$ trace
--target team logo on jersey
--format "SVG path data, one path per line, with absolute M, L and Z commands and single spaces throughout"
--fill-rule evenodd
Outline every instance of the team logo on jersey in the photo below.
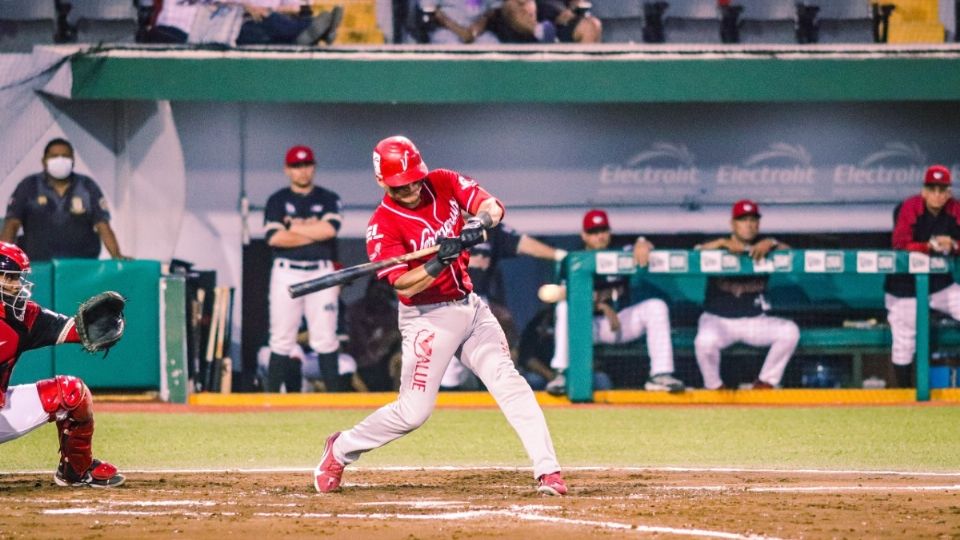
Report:
M 457 177 L 461 188 L 465 190 L 473 187 L 477 185 L 475 181 L 461 175 Z
M 414 354 L 419 358 L 429 358 L 432 354 L 432 343 L 435 338 L 435 332 L 430 332 L 429 334 L 425 335 L 427 331 L 421 330 L 418 334 L 414 344 Z
M 296 215 L 296 208 L 292 203 L 288 202 L 284 204 L 285 212 L 288 215 Z
M 323 212 L 324 206 L 321 204 L 315 204 L 310 207 L 310 210 L 312 213 L 319 214 Z
M 380 242 L 377 242 L 374 246 L 372 251 L 368 251 L 368 257 L 371 262 L 379 258 L 381 251 L 382 246 Z

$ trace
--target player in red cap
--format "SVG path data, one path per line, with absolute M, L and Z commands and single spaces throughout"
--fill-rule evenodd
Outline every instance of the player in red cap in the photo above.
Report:
M 290 185 L 272 194 L 266 204 L 264 215 L 267 242 L 273 253 L 269 300 L 270 310 L 270 356 L 266 386 L 267 391 L 278 392 L 283 385 L 287 392 L 300 392 L 302 383 L 302 368 L 297 338 L 302 319 L 306 318 L 310 348 L 317 353 L 321 372 L 327 391 L 341 391 L 338 369 L 339 342 L 337 332 L 339 286 L 299 298 L 291 298 L 287 290 L 289 285 L 322 276 L 335 271 L 334 262 L 337 258 L 336 238 L 342 221 L 341 201 L 338 194 L 313 183 L 316 170 L 314 153 L 308 146 L 296 145 L 286 152 L 284 170 Z
M 314 473 L 314 487 L 321 493 L 339 490 L 343 469 L 364 453 L 384 445 L 416 429 L 425 422 L 433 410 L 442 375 L 452 356 L 460 349 L 460 361 L 482 380 L 501 408 L 531 458 L 539 493 L 561 496 L 567 492 L 544 416 L 530 387 L 515 368 L 504 333 L 484 301 L 473 293 L 467 269 L 468 257 L 467 249 L 484 241 L 484 230 L 497 225 L 505 212 L 502 203 L 479 186 L 473 179 L 448 169 L 429 170 L 415 145 L 407 137 L 395 136 L 379 141 L 372 155 L 376 181 L 386 193 L 370 220 L 366 233 L 369 261 L 382 261 L 438 244 L 437 255 L 418 260 L 398 263 L 381 270 L 376 277 L 390 283 L 399 295 L 399 327 L 403 338 L 401 383 L 397 401 L 382 407 L 348 431 L 334 433 L 327 439 L 321 461 Z
M 61 457 L 54 479 L 58 486 L 108 488 L 122 485 L 125 479 L 112 464 L 92 458 L 92 441 L 94 432 L 93 399 L 89 388 L 77 377 L 60 375 L 34 383 L 9 386 L 13 370 L 22 353 L 32 349 L 80 341 L 74 318 L 43 308 L 30 299 L 32 284 L 28 279 L 31 269 L 27 255 L 16 245 L 0 241 L 0 352 L 0 443 L 16 439 L 49 422 L 56 422 Z
M 779 385 L 786 367 L 799 342 L 799 328 L 792 320 L 767 315 L 770 305 L 765 296 L 769 275 L 738 275 L 734 276 L 710 276 L 707 281 L 704 310 L 698 322 L 698 330 L 695 340 L 695 353 L 706 389 L 720 389 L 725 387 L 720 375 L 721 350 L 740 342 L 756 347 L 770 347 L 760 372 L 753 385 L 754 389 L 770 389 Z M 773 250 L 790 248 L 772 237 L 759 238 L 760 209 L 755 201 L 744 199 L 733 204 L 731 222 L 732 234 L 695 246 L 698 250 L 723 250 L 735 254 L 746 254 L 759 261 Z
M 895 212 L 895 224 L 892 240 L 894 249 L 914 251 L 936 255 L 957 255 L 960 236 L 960 203 L 951 196 L 951 170 L 942 165 L 933 165 L 926 170 L 920 194 L 908 198 L 901 203 Z M 902 387 L 913 386 L 911 366 L 915 352 L 916 314 L 915 279 L 912 275 L 888 275 L 885 281 L 885 303 L 892 335 L 892 360 L 897 376 L 898 385 Z M 960 320 L 960 286 L 954 280 L 952 274 L 931 274 L 929 279 L 930 307 Z
M 685 388 L 684 383 L 673 376 L 674 363 L 668 305 L 660 298 L 649 298 L 633 304 L 630 297 L 629 275 L 597 275 L 594 279 L 594 305 L 596 310 L 593 325 L 593 342 L 606 344 L 627 343 L 638 339 L 645 334 L 650 358 L 650 374 L 643 388 L 650 391 L 682 392 Z M 555 351 L 550 366 L 561 373 L 547 385 L 547 391 L 552 394 L 561 394 L 565 392 L 566 381 L 563 372 L 569 365 L 568 328 L 568 307 L 566 301 L 559 301 L 556 308 Z M 593 209 L 584 214 L 581 236 L 585 250 L 606 250 L 610 248 L 612 237 L 608 215 L 604 210 Z M 622 248 L 632 254 L 637 265 L 646 267 L 653 245 L 643 237 L 639 237 L 635 242 Z

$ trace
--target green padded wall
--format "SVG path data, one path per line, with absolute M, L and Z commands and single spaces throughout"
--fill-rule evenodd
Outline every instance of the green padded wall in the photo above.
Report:
M 52 377 L 54 373 L 54 359 L 53 348 L 47 347 L 26 352 L 17 362 L 11 380 L 11 385 L 31 383 L 43 379 Z M 53 268 L 51 263 L 32 263 L 31 268 L 31 275 L 30 280 L 34 282 L 33 295 L 33 300 L 37 302 L 44 307 L 51 307 L 53 299 Z
M 110 351 L 108 356 L 88 354 L 75 344 L 54 348 L 54 365 L 57 373 L 79 376 L 92 388 L 125 388 L 155 389 L 159 387 L 160 374 L 159 351 L 159 296 L 160 262 L 147 260 L 127 261 L 71 259 L 53 261 L 54 310 L 72 315 L 84 300 L 104 290 L 114 290 L 127 297 L 125 334 L 120 343 Z

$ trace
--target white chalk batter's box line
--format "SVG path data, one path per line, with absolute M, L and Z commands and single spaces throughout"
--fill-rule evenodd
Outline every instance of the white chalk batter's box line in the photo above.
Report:
M 118 506 L 153 507 L 193 506 L 197 501 L 100 501 L 75 499 L 67 502 L 89 506 L 79 506 L 42 509 L 41 513 L 47 516 L 122 517 L 157 517 L 208 518 L 213 516 L 267 518 L 276 519 L 361 520 L 458 521 L 496 517 L 554 524 L 564 526 L 575 526 L 606 530 L 613 530 L 681 536 L 688 536 L 739 540 L 760 539 L 779 540 L 774 537 L 753 534 L 747 535 L 722 531 L 691 528 L 677 528 L 664 526 L 582 519 L 541 514 L 545 511 L 563 511 L 563 506 L 534 504 L 530 505 L 511 505 L 508 509 L 470 508 L 470 504 L 462 501 L 437 501 L 435 506 L 429 505 L 427 500 L 414 503 L 404 501 L 386 501 L 374 503 L 358 503 L 357 506 L 412 506 L 416 508 L 445 509 L 451 506 L 467 506 L 465 509 L 435 513 L 406 514 L 397 512 L 347 513 L 298 512 L 283 511 L 243 513 L 230 511 L 164 510 L 132 510 L 113 508 Z M 254 503 L 254 507 L 269 506 Z M 56 501 L 61 505 L 65 501 Z
M 580 467 L 563 467 L 564 472 L 578 471 L 589 472 L 685 472 L 708 473 L 754 473 L 777 474 L 823 474 L 872 475 L 935 477 L 960 477 L 960 472 L 938 471 L 859 470 L 855 469 L 784 469 L 762 468 L 710 467 L 632 467 L 582 466 Z M 193 468 L 123 469 L 124 474 L 257 474 L 280 473 L 312 473 L 315 468 L 287 467 L 275 468 Z M 371 472 L 404 472 L 408 471 L 441 472 L 472 472 L 493 471 L 532 472 L 530 467 L 493 466 L 391 466 L 369 467 L 351 465 L 346 471 Z M 31 474 L 47 474 L 52 472 L 46 469 L 23 471 L 0 471 L 0 476 Z

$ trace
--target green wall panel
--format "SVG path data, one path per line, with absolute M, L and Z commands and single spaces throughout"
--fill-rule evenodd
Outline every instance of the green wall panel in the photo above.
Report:
M 12 385 L 30 383 L 43 379 L 54 376 L 54 353 L 52 347 L 31 350 L 22 355 L 15 366 L 11 381 Z M 31 275 L 30 280 L 34 282 L 33 299 L 43 307 L 52 308 L 53 304 L 53 268 L 51 263 L 32 263 L 31 268 Z
M 54 348 L 54 365 L 57 373 L 79 376 L 92 388 L 146 388 L 155 389 L 159 387 L 159 295 L 160 263 L 156 261 L 131 261 L 65 259 L 53 261 L 54 310 L 72 316 L 83 301 L 93 295 L 106 290 L 116 290 L 127 298 L 125 335 L 119 344 L 112 349 L 105 359 L 102 354 L 90 355 L 76 345 L 67 345 Z
M 604 54 L 573 54 L 535 50 L 494 53 L 479 51 L 468 54 L 431 54 L 423 52 L 348 51 L 317 56 L 279 51 L 208 53 L 193 51 L 139 51 L 134 55 L 106 52 L 78 56 L 71 61 L 74 99 L 119 99 L 353 103 L 525 103 L 748 102 L 842 101 L 931 101 L 960 99 L 960 56 L 954 51 L 931 50 L 900 54 L 884 48 L 832 56 L 806 48 L 793 51 L 700 51 L 672 55 L 609 50 Z

